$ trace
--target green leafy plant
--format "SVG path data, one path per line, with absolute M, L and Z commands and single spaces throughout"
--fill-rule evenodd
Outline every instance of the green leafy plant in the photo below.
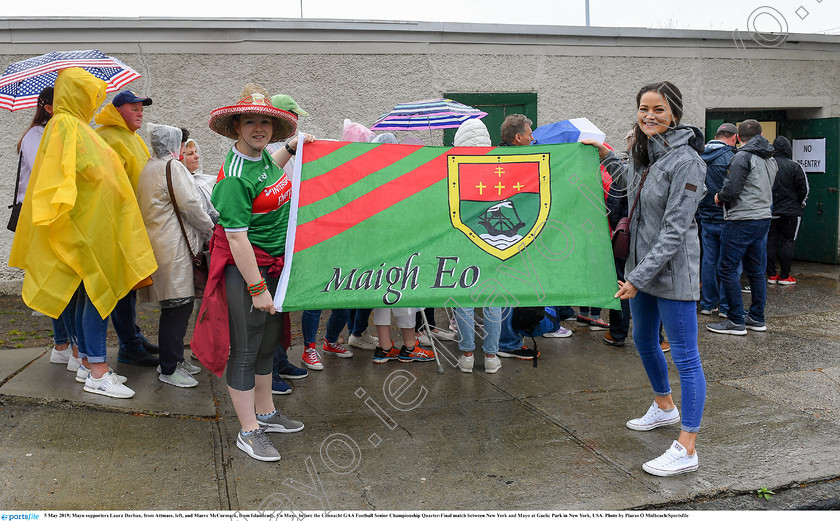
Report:
M 762 487 L 756 491 L 758 498 L 766 500 L 771 500 L 773 495 L 776 493 L 770 490 L 765 487 Z

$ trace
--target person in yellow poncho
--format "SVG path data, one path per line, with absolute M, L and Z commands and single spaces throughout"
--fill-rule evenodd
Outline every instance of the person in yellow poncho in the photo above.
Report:
M 152 104 L 152 99 L 137 96 L 129 89 L 117 94 L 109 104 L 105 105 L 95 118 L 95 122 L 101 126 L 95 130 L 114 150 L 121 161 L 136 194 L 139 176 L 151 156 L 148 148 L 142 139 L 136 132 L 143 124 L 144 108 Z M 111 319 L 119 340 L 118 362 L 153 367 L 158 365 L 159 347 L 146 339 L 136 322 L 136 292 L 132 291 L 119 301 L 111 315 Z
M 85 378 L 85 391 L 126 399 L 135 394 L 108 368 L 106 353 L 107 318 L 118 301 L 136 285 L 154 272 L 157 266 L 131 184 L 117 155 L 88 125 L 97 107 L 104 100 L 106 84 L 82 69 L 72 68 L 59 71 L 55 86 L 53 117 L 47 125 L 36 157 L 12 246 L 9 265 L 26 270 L 23 287 L 23 299 L 28 306 L 53 318 L 60 316 L 73 294 L 78 291 L 77 336 L 83 365 L 79 372 L 90 371 Z

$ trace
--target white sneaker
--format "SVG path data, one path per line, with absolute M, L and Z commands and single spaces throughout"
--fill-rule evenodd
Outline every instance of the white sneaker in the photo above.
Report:
M 194 387 L 198 385 L 198 381 L 183 368 L 178 366 L 171 375 L 160 374 L 159 379 L 160 381 L 177 387 L 188 388 Z
M 498 355 L 493 357 L 489 357 L 485 356 L 485 373 L 491 374 L 495 373 L 499 371 L 502 365 L 500 357 Z
M 67 364 L 69 359 L 72 357 L 72 348 L 68 346 L 66 349 L 60 351 L 53 347 L 51 351 L 50 358 L 50 362 L 56 364 Z
M 676 407 L 672 411 L 666 412 L 660 408 L 655 401 L 643 417 L 630 420 L 625 424 L 629 429 L 639 431 L 647 431 L 655 428 L 680 422 L 680 414 Z
M 67 362 L 67 367 L 66 367 L 68 371 L 74 372 L 78 371 L 78 368 L 82 366 L 82 361 L 80 357 L 75 357 L 71 355 Z
M 433 336 L 441 340 L 452 341 L 456 340 L 456 334 L 452 331 L 448 331 L 443 329 L 437 328 L 430 328 Z
M 378 338 L 368 335 L 363 333 L 363 335 L 359 337 L 352 334 L 349 335 L 348 341 L 348 345 L 359 349 L 372 351 L 375 350 L 378 343 Z
M 671 476 L 696 471 L 698 467 L 698 458 L 696 450 L 693 455 L 688 455 L 686 450 L 678 441 L 674 441 L 671 447 L 662 455 L 642 465 L 643 470 L 651 474 L 658 476 Z
M 85 382 L 84 391 L 102 395 L 114 398 L 130 398 L 134 396 L 135 392 L 119 381 L 116 374 L 110 371 L 101 376 L 103 378 L 95 379 L 89 374 Z
M 79 383 L 85 383 L 87 378 L 90 374 L 91 370 L 84 366 L 80 365 L 76 372 L 75 381 Z M 120 383 L 125 383 L 128 379 L 124 376 L 114 373 Z M 113 371 L 109 366 L 109 371 L 113 373 Z
M 425 332 L 418 332 L 417 338 L 421 346 L 426 347 L 430 347 L 432 346 L 432 342 Z
M 557 330 L 547 333 L 546 333 L 541 336 L 548 338 L 566 338 L 572 336 L 572 331 L 561 326 L 559 326 Z
M 460 355 L 458 362 L 458 366 L 461 372 L 466 373 L 472 373 L 474 365 L 474 356 L 470 356 Z

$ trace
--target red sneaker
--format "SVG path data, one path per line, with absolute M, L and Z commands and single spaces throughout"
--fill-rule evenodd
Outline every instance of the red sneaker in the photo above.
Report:
M 778 284 L 781 285 L 792 285 L 796 284 L 797 280 L 794 277 L 790 276 L 784 279 L 780 278 L 778 280 Z
M 767 283 L 770 284 L 777 284 L 779 280 L 779 276 L 778 275 L 774 275 L 767 278 Z
M 387 353 L 383 348 L 376 346 L 373 358 L 373 362 L 378 364 L 385 363 L 391 360 L 396 360 L 399 358 L 400 350 L 392 346 Z
M 344 347 L 340 342 L 330 343 L 325 339 L 324 344 L 322 349 L 325 354 L 327 354 L 342 358 L 349 358 L 353 356 L 352 352 Z
M 305 349 L 302 357 L 302 361 L 304 365 L 310 369 L 315 370 L 323 370 L 324 367 L 322 363 L 319 355 L 315 347 L 315 343 L 305 344 Z

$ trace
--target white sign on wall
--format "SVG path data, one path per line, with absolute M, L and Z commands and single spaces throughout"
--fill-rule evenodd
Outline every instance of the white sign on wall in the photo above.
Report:
M 825 156 L 826 158 L 826 138 L 820 139 L 793 139 L 793 160 L 801 165 L 806 173 L 825 173 L 826 166 Z

